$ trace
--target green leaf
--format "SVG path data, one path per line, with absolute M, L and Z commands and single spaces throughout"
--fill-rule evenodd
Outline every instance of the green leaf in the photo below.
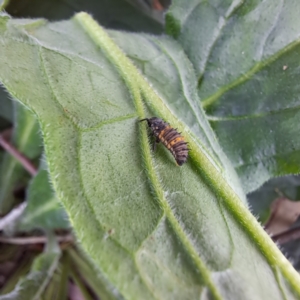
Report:
M 27 205 L 25 210 L 18 224 L 18 229 L 22 231 L 29 231 L 33 229 L 41 229 L 45 230 L 58 229 L 68 229 L 70 226 L 65 212 L 60 203 L 56 197 L 50 185 L 48 174 L 47 170 L 41 168 L 36 176 L 32 180 L 29 186 L 27 194 Z
M 246 192 L 253 191 L 270 178 L 275 176 L 299 173 L 300 145 L 298 120 L 299 108 L 299 52 L 300 20 L 298 16 L 300 4 L 289 1 L 228 1 L 218 0 L 213 2 L 197 0 L 189 1 L 175 0 L 167 16 L 167 31 L 174 36 L 183 46 L 196 71 L 198 84 L 198 93 L 212 125 L 224 150 L 232 162 L 240 177 Z
M 59 261 L 60 255 L 60 250 L 53 236 L 49 238 L 49 239 L 46 251 L 42 254 L 40 254 L 34 261 L 30 273 L 25 276 L 17 285 L 13 291 L 0 297 L 0 300 L 7 300 L 30 299 L 35 300 L 40 299 L 52 276 L 57 267 Z
M 12 143 L 16 148 L 21 153 L 31 160 L 38 157 L 41 153 L 41 138 L 39 134 L 39 127 L 35 117 L 28 109 L 16 102 L 14 102 L 15 118 L 15 124 L 12 139 Z M 0 169 L 0 213 L 3 214 L 8 212 L 12 208 L 15 203 L 15 199 L 13 193 L 14 188 L 23 184 L 28 180 L 28 176 L 23 167 L 16 159 L 9 154 L 5 152 Z
M 244 196 L 233 169 L 222 152 L 199 104 L 197 94 L 197 83 L 193 68 L 180 45 L 170 38 L 112 32 L 112 37 L 121 47 L 128 44 L 142 67 L 146 70 L 154 70 L 146 81 L 102 28 L 85 13 L 80 13 L 70 21 L 49 24 L 41 20 L 14 20 L 2 19 L 0 29 L 1 43 L 6 46 L 0 50 L 0 79 L 12 95 L 33 110 L 39 120 L 44 139 L 45 151 L 52 181 L 58 197 L 64 204 L 79 241 L 94 263 L 126 299 L 193 299 L 201 297 L 205 299 L 297 299 L 300 295 L 298 275 L 250 213 L 243 202 Z M 174 159 L 167 150 L 160 145 L 157 152 L 151 153 L 146 125 L 137 121 L 146 116 L 156 115 L 163 118 L 181 131 L 191 149 L 189 162 L 181 167 L 176 166 Z M 162 89 L 154 90 L 149 83 L 154 80 L 165 82 L 167 78 L 173 83 L 166 87 L 167 91 L 175 93 L 173 98 Z M 160 74 L 156 70 L 160 64 L 165 69 Z M 141 49 L 146 59 L 139 60 Z M 11 60 L 7 63 L 8 52 Z

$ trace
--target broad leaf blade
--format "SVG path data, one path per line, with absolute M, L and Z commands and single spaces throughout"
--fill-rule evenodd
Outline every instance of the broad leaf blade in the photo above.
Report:
M 139 35 L 114 31 L 110 31 L 110 35 L 114 40 L 131 59 L 154 87 L 166 104 L 166 105 L 189 129 L 200 148 L 209 153 L 211 161 L 223 174 L 227 181 L 243 201 L 244 195 L 239 182 L 231 165 L 218 144 L 216 138 L 207 121 L 198 99 L 197 93 L 196 78 L 189 60 L 185 55 L 180 45 L 169 38 L 165 37 L 157 37 L 146 35 Z M 160 109 L 156 109 L 155 114 L 166 118 L 166 112 L 162 113 L 160 112 L 166 108 L 162 107 Z M 135 45 L 139 45 L 138 49 Z
M 195 121 L 195 128 L 176 119 L 178 113 L 183 121 L 187 120 L 168 98 L 159 97 L 98 25 L 85 14 L 81 14 L 71 21 L 45 25 L 42 21 L 8 21 L 0 29 L 6 33 L 2 38 L 5 47 L 0 53 L 0 78 L 10 92 L 34 111 L 40 121 L 50 173 L 57 194 L 64 204 L 83 247 L 108 278 L 127 299 L 189 299 L 193 298 L 234 299 L 263 299 L 267 297 L 274 299 L 292 298 L 291 291 L 297 292 L 297 275 L 250 214 L 237 196 L 240 187 L 235 183 L 234 174 L 215 141 L 210 143 L 214 138 L 202 111 L 198 106 L 199 121 Z M 190 161 L 179 169 L 172 156 L 161 146 L 155 155 L 151 154 L 145 126 L 136 121 L 144 115 L 141 95 L 151 110 L 165 118 L 181 130 L 192 148 Z M 168 40 L 161 39 L 159 43 L 173 56 Z M 121 34 L 116 40 L 121 44 L 120 39 L 130 40 L 130 36 Z M 6 63 L 6 52 L 14 58 L 10 64 Z M 204 139 L 203 143 L 197 133 L 201 128 Z M 176 77 L 186 81 L 185 77 L 174 73 Z M 29 71 L 25 74 L 20 73 L 23 68 Z M 191 68 L 186 77 L 193 75 Z M 195 95 L 189 100 L 196 101 Z M 249 285 L 253 287 L 251 291 L 247 289 Z M 23 59 L 18 61 L 21 52 Z
M 252 191 L 270 178 L 280 175 L 299 173 L 299 159 L 300 141 L 298 137 L 299 75 L 298 69 L 299 63 L 298 40 L 300 35 L 298 14 L 300 9 L 300 3 L 276 1 L 219 1 L 209 2 L 198 0 L 188 1 L 175 0 L 168 14 L 167 21 L 167 29 L 182 44 L 196 71 L 197 75 L 199 96 L 223 148 L 239 174 L 246 192 Z

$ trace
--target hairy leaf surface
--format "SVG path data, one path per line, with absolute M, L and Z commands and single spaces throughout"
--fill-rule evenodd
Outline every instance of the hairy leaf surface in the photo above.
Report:
M 199 104 L 194 70 L 179 44 L 170 38 L 110 32 L 113 41 L 99 25 L 82 12 L 69 21 L 49 24 L 42 20 L 11 20 L 4 16 L 0 22 L 1 49 L 0 54 L 0 80 L 12 95 L 33 111 L 39 120 L 44 139 L 46 156 L 53 184 L 59 198 L 63 202 L 79 241 L 95 264 L 127 299 L 280 299 L 293 299 L 293 293 L 300 293 L 297 282 L 298 275 L 282 255 L 245 206 L 244 196 L 234 170 L 222 152 Z M 170 153 L 160 145 L 155 153 L 151 153 L 146 124 L 137 123 L 139 119 L 155 115 L 163 118 L 179 130 L 189 143 L 191 149 L 189 162 L 182 167 L 178 167 Z M 116 43 L 133 57 L 136 44 L 136 59 L 145 69 L 153 71 L 147 81 L 121 51 Z M 151 80 L 172 81 L 165 89 L 152 89 Z M 158 65 L 163 66 L 164 70 L 158 73 Z M 145 56 L 140 58 L 139 46 Z M 175 91 L 174 98 L 169 94 Z

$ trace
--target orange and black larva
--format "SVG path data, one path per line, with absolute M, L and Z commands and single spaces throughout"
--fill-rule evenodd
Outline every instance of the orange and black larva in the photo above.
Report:
M 154 150 L 157 143 L 162 142 L 167 149 L 171 152 L 175 159 L 178 165 L 180 166 L 187 161 L 189 148 L 188 150 L 187 144 L 184 140 L 183 136 L 178 133 L 176 129 L 172 128 L 169 124 L 165 122 L 161 119 L 156 117 L 146 118 L 139 121 L 147 121 L 148 125 L 152 132 L 152 133 L 156 139 L 154 145 Z

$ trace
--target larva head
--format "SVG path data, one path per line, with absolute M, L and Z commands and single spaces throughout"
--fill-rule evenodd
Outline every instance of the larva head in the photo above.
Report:
M 155 117 L 151 117 L 153 118 L 147 118 L 140 120 L 140 122 L 143 121 L 147 121 L 148 126 L 154 131 L 161 130 L 166 126 L 166 124 L 162 119 Z
M 156 132 L 159 132 L 165 128 L 167 124 L 161 119 L 156 117 L 153 117 L 149 119 L 148 124 L 151 129 Z

